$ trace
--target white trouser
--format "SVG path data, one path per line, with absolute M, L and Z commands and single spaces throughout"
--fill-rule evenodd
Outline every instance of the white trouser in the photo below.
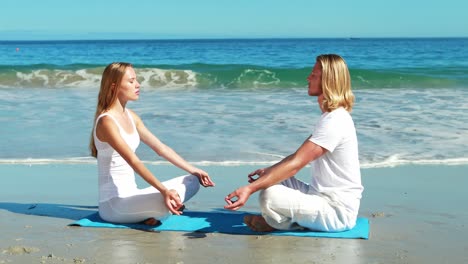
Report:
M 268 224 L 274 228 L 281 230 L 290 230 L 306 228 L 317 231 L 321 231 L 336 232 L 350 229 L 355 226 L 356 216 L 348 212 L 344 206 L 339 201 L 334 201 L 327 196 L 313 192 L 311 186 L 293 177 L 292 177 L 278 184 L 272 186 L 260 192 L 259 198 L 262 214 Z
M 101 218 L 107 221 L 117 223 L 135 223 L 143 221 L 149 218 L 161 219 L 169 215 L 170 212 L 165 205 L 164 198 L 162 194 L 158 190 L 151 186 L 144 189 L 138 189 L 134 195 L 127 197 L 115 197 L 104 202 L 99 202 L 99 214 Z M 167 188 L 176 190 L 179 195 L 182 202 L 185 202 L 194 196 L 198 191 L 200 187 L 198 177 L 191 175 L 187 175 L 174 178 L 161 183 Z

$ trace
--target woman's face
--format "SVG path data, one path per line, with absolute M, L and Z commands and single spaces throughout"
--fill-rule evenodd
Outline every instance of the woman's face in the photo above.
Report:
M 133 68 L 131 67 L 127 67 L 126 70 L 119 87 L 118 96 L 120 100 L 129 101 L 133 101 L 138 99 L 139 98 L 140 86 L 139 82 L 137 81 L 135 72 Z

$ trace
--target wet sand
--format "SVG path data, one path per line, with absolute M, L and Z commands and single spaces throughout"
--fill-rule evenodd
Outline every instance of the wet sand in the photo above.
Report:
M 65 164 L 39 165 L 1 164 L 0 171 L 2 182 L 0 189 L 0 263 L 468 263 L 468 227 L 468 196 L 465 190 L 468 183 L 468 165 L 451 166 L 435 165 L 415 166 L 411 165 L 392 168 L 362 169 L 365 190 L 359 216 L 370 218 L 371 226 L 370 240 L 264 236 L 253 236 L 172 232 L 153 233 L 136 230 L 69 227 L 68 224 L 95 211 L 97 198 L 96 167 L 92 164 Z M 246 183 L 246 174 L 258 167 L 252 166 L 204 166 L 218 185 L 212 189 L 202 189 L 196 197 L 185 205 L 192 210 L 208 210 L 223 207 L 223 197 L 239 185 Z M 162 179 L 184 174 L 179 170 L 169 166 L 150 166 L 151 170 Z M 254 195 L 243 210 L 255 212 L 259 209 Z M 309 172 L 306 168 L 297 176 L 304 180 L 308 179 Z

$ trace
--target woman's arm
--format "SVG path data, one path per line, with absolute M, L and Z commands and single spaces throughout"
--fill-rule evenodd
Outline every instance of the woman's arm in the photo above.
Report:
M 135 153 L 131 149 L 121 136 L 117 125 L 111 117 L 103 116 L 99 121 L 96 128 L 96 133 L 99 140 L 106 142 L 121 155 L 124 160 L 132 167 L 135 172 L 141 176 L 144 180 L 163 194 L 166 205 L 171 212 L 175 214 L 180 214 L 178 210 L 182 205 L 180 198 L 175 190 L 169 190 L 147 169 Z
M 141 119 L 136 114 L 131 111 L 133 117 L 135 121 L 138 132 L 142 141 L 147 145 L 160 156 L 176 166 L 199 178 L 201 184 L 206 187 L 215 185 L 210 178 L 208 174 L 204 171 L 191 165 L 179 155 L 171 148 L 162 142 L 150 131 L 146 127 Z

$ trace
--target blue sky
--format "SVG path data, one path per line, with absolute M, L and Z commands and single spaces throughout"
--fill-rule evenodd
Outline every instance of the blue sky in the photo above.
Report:
M 0 40 L 71 39 L 128 39 L 149 38 L 154 39 L 177 38 L 244 38 L 309 37 L 313 38 L 328 37 L 468 37 L 468 0 L 446 0 L 442 1 L 426 0 L 334 0 L 324 1 L 302 0 L 277 1 L 273 0 L 239 0 L 235 1 L 213 0 L 190 1 L 186 0 L 161 1 L 155 0 L 39 0 L 2 1 L 0 21 Z

